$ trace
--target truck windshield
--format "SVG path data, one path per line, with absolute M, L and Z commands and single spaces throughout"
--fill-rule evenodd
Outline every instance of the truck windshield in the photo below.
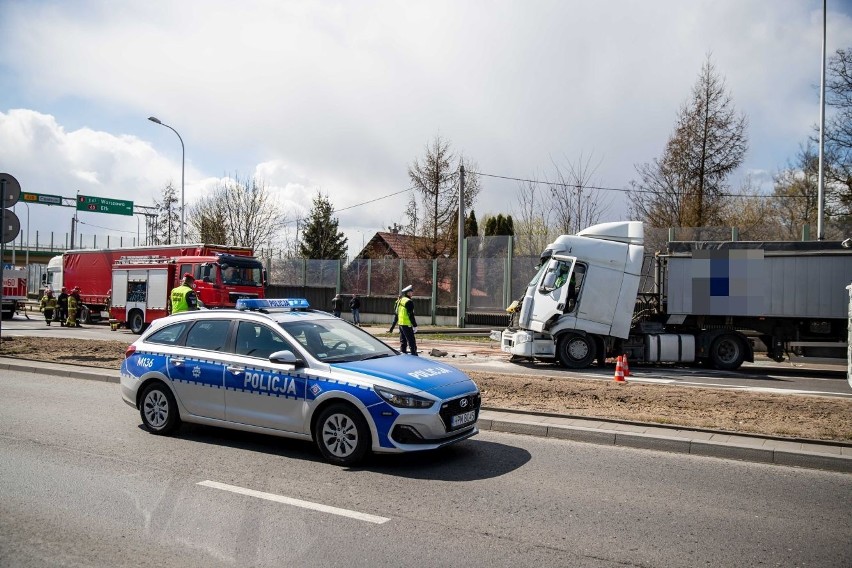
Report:
M 261 287 L 263 282 L 262 275 L 262 269 L 260 266 L 254 267 L 221 265 L 222 283 L 226 285 L 251 286 Z
M 547 262 L 544 262 L 536 267 L 536 273 L 528 284 L 528 288 L 534 288 L 538 283 L 541 275 L 547 268 Z

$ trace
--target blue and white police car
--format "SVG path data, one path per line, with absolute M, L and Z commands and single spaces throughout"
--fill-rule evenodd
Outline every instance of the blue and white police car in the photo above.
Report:
M 203 310 L 180 313 L 156 320 L 143 335 L 129 347 L 121 367 L 121 391 L 124 401 L 139 410 L 144 427 L 153 434 L 170 434 L 182 421 L 314 441 L 327 461 L 345 466 L 357 463 L 368 451 L 389 453 L 433 449 L 469 438 L 478 433 L 477 424 L 481 399 L 478 387 L 467 375 L 452 367 L 430 359 L 402 354 L 361 329 L 327 313 L 310 309 L 306 299 L 239 299 L 236 310 Z

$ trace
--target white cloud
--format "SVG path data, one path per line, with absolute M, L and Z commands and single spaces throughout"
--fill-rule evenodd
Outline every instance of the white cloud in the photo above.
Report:
M 481 172 L 529 178 L 550 170 L 551 160 L 575 160 L 581 153 L 602 158 L 596 182 L 609 187 L 625 187 L 634 176 L 634 165 L 658 157 L 708 52 L 727 82 L 737 108 L 749 116 L 751 147 L 742 171 L 774 172 L 793 156 L 817 119 L 822 3 L 815 0 L 575 1 L 415 1 L 405 2 L 201 1 L 143 2 L 50 1 L 0 4 L 0 86 L 19 109 L 0 108 L 0 147 L 6 168 L 29 190 L 66 195 L 89 192 L 151 204 L 166 183 L 180 184 L 181 152 L 173 132 L 144 120 L 153 113 L 178 130 L 186 148 L 186 199 L 189 204 L 227 176 L 248 174 L 262 179 L 292 215 L 306 215 L 317 190 L 330 195 L 354 250 L 366 234 L 403 220 L 408 193 L 349 208 L 408 188 L 407 166 L 421 154 L 427 141 L 439 133 L 476 162 Z M 517 183 L 487 178 L 476 209 L 478 216 L 514 208 Z M 829 51 L 852 44 L 852 22 L 847 5 L 829 0 Z M 103 216 L 97 224 L 129 231 L 126 220 Z M 622 216 L 626 209 L 619 195 L 611 216 Z M 56 219 L 41 230 L 69 225 Z

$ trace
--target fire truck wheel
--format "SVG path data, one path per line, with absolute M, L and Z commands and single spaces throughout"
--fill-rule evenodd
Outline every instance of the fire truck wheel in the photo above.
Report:
M 91 311 L 87 305 L 83 305 L 80 311 L 79 320 L 83 323 L 88 324 L 92 324 L 91 315 Z
M 131 332 L 138 335 L 142 333 L 145 328 L 145 323 L 144 318 L 141 312 L 137 310 L 135 310 L 130 313 L 128 324 L 128 326 Z
M 595 358 L 596 350 L 595 342 L 591 336 L 572 333 L 566 333 L 560 336 L 557 345 L 557 357 L 563 367 L 575 369 L 587 368 Z

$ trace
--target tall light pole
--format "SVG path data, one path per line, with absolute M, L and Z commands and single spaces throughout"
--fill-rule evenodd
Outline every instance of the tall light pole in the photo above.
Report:
M 158 118 L 151 116 L 148 120 L 168 128 L 174 132 L 178 137 L 180 141 L 182 149 L 182 162 L 181 185 L 181 204 L 180 208 L 181 212 L 180 223 L 180 243 L 184 244 L 185 240 L 184 225 L 185 204 L 184 199 L 184 182 L 185 160 L 185 150 L 184 143 L 179 133 L 172 127 L 160 121 Z

